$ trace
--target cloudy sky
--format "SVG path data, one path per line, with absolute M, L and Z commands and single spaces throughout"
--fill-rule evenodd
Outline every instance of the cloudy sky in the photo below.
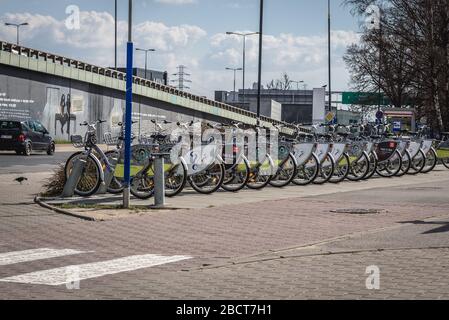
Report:
M 137 47 L 157 49 L 150 57 L 150 68 L 175 73 L 177 64 L 185 64 L 192 75 L 191 92 L 212 97 L 215 89 L 232 90 L 233 74 L 225 67 L 242 67 L 242 41 L 240 37 L 226 35 L 225 31 L 258 31 L 259 15 L 259 0 L 135 0 L 134 40 Z M 20 23 L 27 21 L 31 26 L 21 29 L 21 44 L 30 47 L 71 57 L 101 66 L 114 66 L 114 0 L 0 0 L 0 39 L 15 42 L 15 29 L 4 26 L 4 22 Z M 265 9 L 263 85 L 286 72 L 295 80 L 303 80 L 309 88 L 322 86 L 327 83 L 327 0 L 265 0 Z M 349 76 L 342 59 L 346 47 L 358 39 L 359 21 L 350 15 L 348 8 L 341 5 L 341 0 L 332 0 L 333 20 L 333 90 L 345 90 L 349 88 Z M 119 65 L 125 65 L 125 46 L 127 38 L 127 0 L 119 0 Z M 247 88 L 256 80 L 257 72 L 258 37 L 254 36 L 247 41 Z M 80 8 L 80 30 L 69 30 L 66 25 L 66 8 L 74 4 Z M 144 53 L 137 53 L 135 65 L 144 67 Z M 241 88 L 241 73 L 237 79 Z

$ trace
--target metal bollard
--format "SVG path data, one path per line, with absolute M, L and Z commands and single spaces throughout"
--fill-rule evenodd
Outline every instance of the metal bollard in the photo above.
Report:
M 107 190 L 110 185 L 115 174 L 115 170 L 114 170 L 117 164 L 118 160 L 119 159 L 113 158 L 109 160 L 111 161 L 110 162 L 112 171 L 106 170 L 105 176 L 105 180 L 103 184 L 101 186 L 97 194 L 106 194 L 107 192 Z
M 74 162 L 73 166 L 72 171 L 64 187 L 62 197 L 65 198 L 73 197 L 75 192 L 75 189 L 80 180 L 83 169 L 88 161 L 82 159 L 78 159 Z
M 165 161 L 163 156 L 161 155 L 155 157 L 154 164 L 154 178 L 155 188 L 154 192 L 155 202 L 154 208 L 163 208 L 165 205 L 165 175 L 164 171 Z

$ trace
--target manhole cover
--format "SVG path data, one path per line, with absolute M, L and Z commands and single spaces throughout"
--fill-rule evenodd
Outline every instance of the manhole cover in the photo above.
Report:
M 378 209 L 338 209 L 336 210 L 331 210 L 332 213 L 338 213 L 347 214 L 360 215 L 379 214 L 386 212 L 384 211 L 386 210 Z

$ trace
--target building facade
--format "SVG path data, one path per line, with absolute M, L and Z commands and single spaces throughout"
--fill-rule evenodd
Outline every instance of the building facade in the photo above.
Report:
M 280 121 L 284 121 L 290 123 L 302 123 L 306 124 L 313 123 L 319 123 L 324 121 L 325 113 L 325 88 L 318 88 L 311 90 L 287 90 L 263 89 L 261 93 L 261 115 L 273 118 Z M 215 100 L 235 106 L 256 113 L 257 111 L 257 103 L 258 89 L 245 90 L 245 96 L 242 89 L 237 92 L 215 91 Z
M 337 122 L 338 124 L 347 126 L 360 124 L 362 120 L 362 116 L 360 112 L 356 112 L 345 110 L 337 110 L 336 112 L 336 116 Z

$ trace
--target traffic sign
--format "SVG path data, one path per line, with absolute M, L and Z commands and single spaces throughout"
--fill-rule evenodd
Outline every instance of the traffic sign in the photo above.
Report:
M 394 121 L 393 124 L 393 132 L 401 132 L 402 127 L 402 123 L 399 121 Z
M 376 118 L 379 120 L 382 120 L 384 117 L 384 113 L 382 111 L 378 111 L 376 114 Z
M 343 92 L 342 97 L 342 104 L 347 105 L 378 105 L 379 103 L 382 105 L 390 105 L 390 101 L 384 94 L 365 92 Z
M 328 112 L 325 118 L 328 123 L 332 123 L 334 120 L 336 116 L 334 112 Z

